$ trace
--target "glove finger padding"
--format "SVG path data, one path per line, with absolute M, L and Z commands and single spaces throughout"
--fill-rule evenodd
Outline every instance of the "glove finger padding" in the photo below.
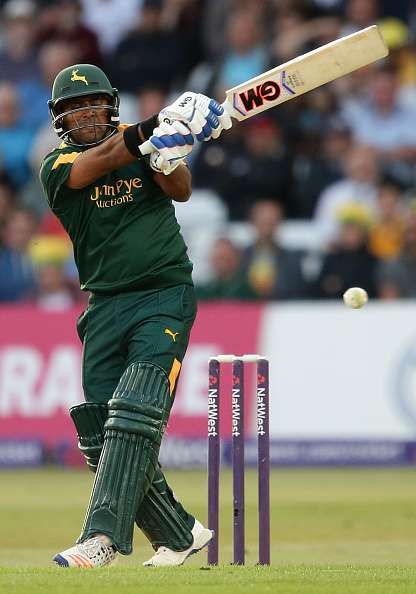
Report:
M 205 116 L 201 113 L 199 111 L 195 110 L 192 118 L 187 124 L 192 133 L 196 138 L 198 140 L 202 140 L 205 138 L 205 134 L 201 136 L 202 131 L 207 124 Z
M 186 123 L 179 120 L 176 120 L 171 123 L 172 128 L 175 129 L 178 133 L 183 135 L 187 140 L 190 145 L 194 144 L 194 140 L 191 133 L 190 129 Z
M 158 127 L 154 129 L 153 134 L 150 139 L 151 144 L 158 150 L 160 151 L 167 148 L 182 147 L 190 152 L 194 143 L 194 139 L 188 128 L 184 125 L 178 126 L 179 121 L 171 124 L 164 122 L 162 122 Z
M 217 130 L 215 132 L 216 135 L 213 134 L 213 138 L 217 138 L 224 128 L 226 131 L 232 127 L 232 121 L 231 117 L 221 104 L 216 101 L 213 98 L 210 103 L 210 109 L 212 113 L 216 116 L 219 121 L 219 134 Z
M 223 113 L 218 115 L 217 116 L 220 122 L 221 129 L 229 130 L 232 126 L 232 121 L 231 117 L 225 109 L 223 109 Z
M 170 124 L 163 122 L 154 130 L 154 133 L 150 140 L 155 149 L 150 158 L 150 166 L 155 172 L 169 175 L 183 160 L 193 149 L 194 139 L 188 127 L 180 122 L 174 122 Z
M 200 93 L 196 94 L 187 90 L 175 102 L 160 112 L 158 118 L 160 122 L 172 123 L 175 121 L 180 121 L 187 125 L 192 133 L 198 141 L 204 141 L 214 138 L 218 138 L 223 129 L 229 129 L 232 125 L 231 117 L 217 101 Z
M 199 93 L 196 98 L 196 110 L 205 118 L 205 123 L 199 135 L 196 136 L 198 140 L 206 140 L 218 138 L 223 129 L 228 129 L 232 127 L 232 122 L 231 118 L 222 105 L 215 100 Z
M 175 141 L 175 145 L 180 146 L 190 145 L 191 147 L 194 143 L 194 139 L 189 128 L 183 123 L 177 120 L 169 124 L 163 121 L 156 130 L 162 134 L 163 138 L 167 137 L 171 138 Z

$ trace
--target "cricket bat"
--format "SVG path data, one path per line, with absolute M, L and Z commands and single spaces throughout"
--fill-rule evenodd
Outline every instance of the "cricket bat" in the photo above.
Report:
M 388 49 L 376 25 L 373 25 L 362 30 L 329 43 L 274 68 L 226 91 L 226 98 L 222 105 L 232 117 L 240 121 L 247 119 L 284 102 L 295 98 L 307 92 L 387 56 Z M 147 140 L 140 147 L 141 154 L 147 154 L 155 150 Z

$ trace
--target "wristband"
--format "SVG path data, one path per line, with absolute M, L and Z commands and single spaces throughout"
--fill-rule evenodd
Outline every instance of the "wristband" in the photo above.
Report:
M 145 140 L 149 140 L 150 138 L 153 134 L 154 129 L 158 126 L 158 116 L 159 115 L 155 114 L 154 115 L 147 119 L 139 123 L 140 127 L 140 128 Z
M 129 126 L 124 130 L 123 135 L 124 142 L 127 149 L 134 157 L 140 159 L 142 155 L 139 149 L 140 144 L 151 137 L 155 128 L 158 126 L 158 117 L 156 114 L 142 122 Z M 143 137 L 143 139 L 139 133 L 139 128 Z
M 139 149 L 141 142 L 138 129 L 138 124 L 134 124 L 124 129 L 123 134 L 123 139 L 126 147 L 129 152 L 136 158 L 141 158 L 142 155 Z

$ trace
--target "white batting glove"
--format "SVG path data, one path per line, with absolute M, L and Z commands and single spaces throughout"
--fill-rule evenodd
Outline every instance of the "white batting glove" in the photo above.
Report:
M 167 175 L 173 171 L 193 149 L 194 139 L 190 131 L 182 122 L 175 121 L 171 124 L 163 122 L 153 130 L 153 134 L 150 138 L 149 141 L 155 149 L 150 158 L 150 165 L 152 169 L 160 173 Z
M 232 122 L 230 115 L 224 109 L 216 100 L 202 94 L 198 94 L 187 91 L 176 100 L 172 104 L 161 110 L 158 116 L 159 122 L 173 123 L 175 121 L 180 121 L 187 125 L 190 130 L 197 140 L 202 141 L 206 141 L 218 138 L 223 130 L 231 128 Z
M 156 172 L 161 174 L 168 175 L 174 171 L 180 164 L 184 162 L 183 159 L 172 162 L 167 161 L 162 154 L 158 151 L 153 151 L 151 154 L 149 163 L 152 170 Z

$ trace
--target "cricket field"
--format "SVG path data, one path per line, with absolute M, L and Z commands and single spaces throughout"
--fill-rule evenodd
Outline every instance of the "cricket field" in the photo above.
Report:
M 255 471 L 248 471 L 246 479 L 246 536 L 247 566 L 230 567 L 232 552 L 231 473 L 225 470 L 220 478 L 222 487 L 220 546 L 221 565 L 217 568 L 206 568 L 206 551 L 194 556 L 183 567 L 166 569 L 142 568 L 141 562 L 152 555 L 150 547 L 138 531 L 135 538 L 135 551 L 131 556 L 122 558 L 113 566 L 96 571 L 57 568 L 50 561 L 55 553 L 72 545 L 79 532 L 93 477 L 87 471 L 50 468 L 41 470 L 13 470 L 0 472 L 0 591 L 10 594 L 119 594 L 184 594 L 204 592 L 211 594 L 273 593 L 278 594 L 414 594 L 416 590 L 416 471 L 412 469 L 298 469 L 274 470 L 271 477 L 272 549 L 272 567 L 257 567 L 257 484 Z M 206 474 L 198 471 L 166 471 L 167 476 L 175 491 L 188 508 L 202 521 L 206 522 Z

